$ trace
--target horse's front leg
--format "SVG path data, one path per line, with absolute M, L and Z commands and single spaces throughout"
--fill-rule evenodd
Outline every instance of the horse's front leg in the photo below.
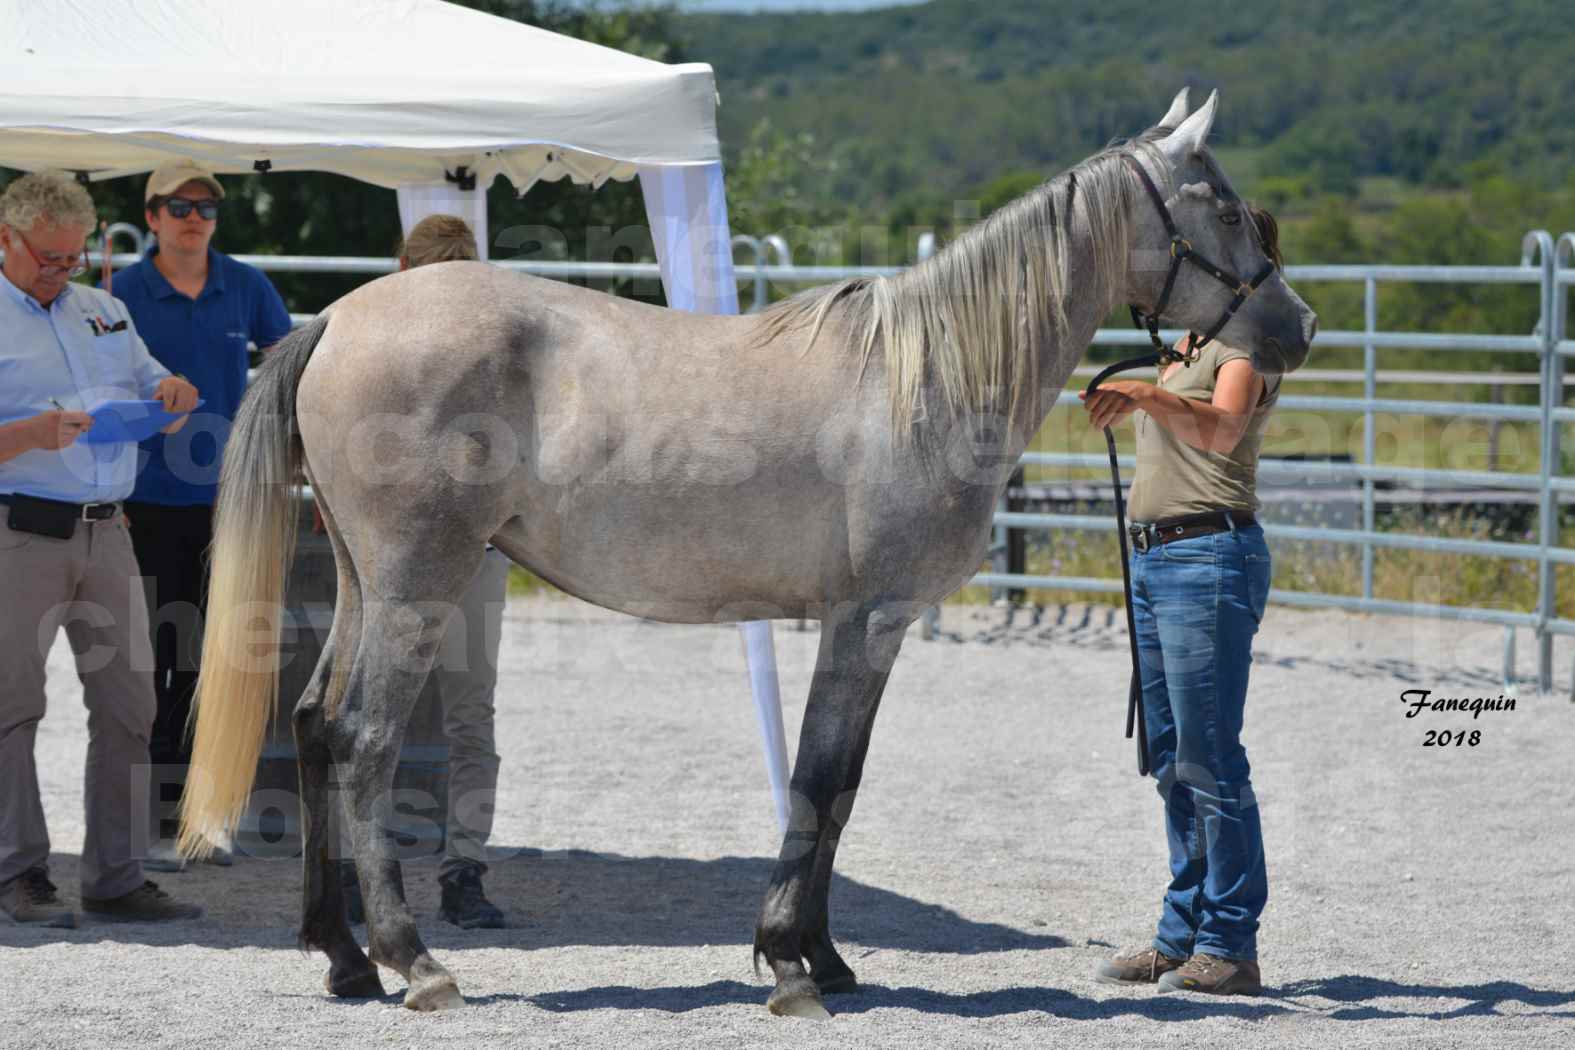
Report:
M 837 842 L 850 813 L 881 695 L 912 614 L 911 608 L 870 603 L 834 612 L 823 621 L 819 655 L 801 731 L 793 777 L 790 825 L 756 927 L 755 958 L 765 957 L 777 981 L 767 1005 L 774 1014 L 820 1018 L 829 1016 L 821 1001 L 820 991 L 847 990 L 853 985 L 853 974 L 832 947 L 828 921 L 827 898 Z

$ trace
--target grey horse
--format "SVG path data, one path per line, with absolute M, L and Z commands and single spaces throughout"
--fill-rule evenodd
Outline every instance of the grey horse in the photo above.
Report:
M 774 1014 L 826 1017 L 821 995 L 857 988 L 828 930 L 828 893 L 838 840 L 850 816 L 882 691 L 911 621 L 970 579 L 984 559 L 997 497 L 1103 318 L 1122 302 L 1153 308 L 1165 285 L 1171 242 L 1135 168 L 1146 170 L 1192 248 L 1234 273 L 1254 274 L 1266 261 L 1241 202 L 1205 145 L 1218 98 L 1189 115 L 1184 91 L 1157 127 L 1095 155 L 987 218 L 934 258 L 894 277 L 852 280 L 804 293 L 754 317 L 696 317 L 475 263 L 440 264 L 382 278 L 349 294 L 273 351 L 242 403 L 223 464 L 191 773 L 183 804 L 182 850 L 198 854 L 243 813 L 277 688 L 279 611 L 294 534 L 296 478 L 306 472 L 337 558 L 338 606 L 319 664 L 293 712 L 302 794 L 305 871 L 300 941 L 329 955 L 328 990 L 343 997 L 383 994 L 376 965 L 396 970 L 408 983 L 405 1005 L 423 1011 L 462 1004 L 455 978 L 427 952 L 400 889 L 399 864 L 383 829 L 403 732 L 451 612 L 490 542 L 519 564 L 580 599 L 653 620 L 692 623 L 809 616 L 823 625 L 793 776 L 791 822 L 756 924 L 754 951 L 776 977 L 767 1005 Z M 1220 338 L 1255 350 L 1254 367 L 1277 374 L 1304 361 L 1317 323 L 1311 309 L 1275 274 L 1232 316 Z M 370 959 L 358 946 L 345 919 L 330 829 L 330 771 L 336 767 L 365 898 Z M 1168 321 L 1202 331 L 1221 317 L 1234 291 L 1200 271 L 1182 270 L 1169 297 Z

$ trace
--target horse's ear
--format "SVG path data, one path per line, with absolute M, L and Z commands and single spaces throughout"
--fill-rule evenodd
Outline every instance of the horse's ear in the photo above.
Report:
M 1216 115 L 1218 90 L 1212 91 L 1206 103 L 1182 122 L 1173 133 L 1158 143 L 1173 164 L 1179 164 L 1198 152 L 1204 147 Z
M 1183 87 L 1175 96 L 1167 112 L 1158 122 L 1156 126 L 1175 129 L 1185 120 L 1188 114 L 1188 107 L 1189 87 Z

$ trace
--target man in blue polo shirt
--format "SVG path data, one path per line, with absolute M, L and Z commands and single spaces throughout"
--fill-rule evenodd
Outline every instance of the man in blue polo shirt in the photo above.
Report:
M 138 853 L 145 816 L 137 802 L 147 782 L 148 742 L 155 704 L 148 668 L 147 610 L 120 502 L 131 492 L 137 453 L 134 443 L 94 443 L 92 409 L 107 401 L 157 399 L 171 412 L 190 413 L 199 392 L 152 359 L 121 304 L 100 290 L 68 282 L 85 270 L 84 242 L 97 217 L 89 194 L 64 172 L 37 172 L 14 180 L 0 197 L 0 394 L 0 578 L 8 581 L 0 611 L 0 910 L 17 923 L 71 927 L 77 920 L 48 877 L 51 850 L 33 752 L 37 729 L 46 709 L 46 654 L 62 628 L 70 639 L 89 715 L 84 799 L 86 828 L 79 868 L 83 909 L 105 919 L 142 921 L 196 917 L 201 909 L 176 902 L 144 876 Z
M 156 870 L 181 870 L 170 841 L 175 831 L 172 808 L 191 758 L 185 731 L 196 680 L 207 594 L 204 554 L 212 539 L 212 514 L 223 447 L 247 381 L 248 344 L 267 349 L 290 331 L 290 317 L 277 291 L 262 273 L 211 248 L 224 191 L 214 174 L 193 162 L 182 159 L 154 170 L 145 186 L 145 218 L 158 243 L 143 259 L 113 278 L 113 294 L 124 302 L 155 359 L 202 390 L 205 403 L 179 435 L 156 435 L 142 444 L 142 463 L 127 510 L 135 552 L 148 587 L 158 712 L 149 746 L 164 819 L 152 832 L 156 841 L 147 864 Z M 229 854 L 220 848 L 212 856 L 226 864 Z

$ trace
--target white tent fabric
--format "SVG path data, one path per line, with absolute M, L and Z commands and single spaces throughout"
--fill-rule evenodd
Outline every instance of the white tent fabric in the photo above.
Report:
M 221 173 L 250 171 L 261 160 L 276 170 L 331 171 L 387 187 L 438 182 L 464 164 L 484 188 L 501 173 L 522 193 L 539 179 L 592 183 L 633 178 L 639 165 L 709 164 L 719 161 L 713 72 L 704 64 L 667 65 L 434 0 L 85 0 L 0 0 L 0 145 L 8 167 L 81 169 L 100 179 L 150 170 L 173 153 L 194 157 Z
M 669 301 L 678 308 L 715 312 L 737 311 L 716 122 L 713 70 L 702 64 L 669 66 L 434 0 L 97 0 L 0 0 L 0 165 L 27 170 L 64 167 L 96 180 L 143 173 L 176 156 L 192 157 L 220 174 L 259 171 L 328 171 L 399 190 L 402 227 L 440 210 L 470 218 L 486 251 L 485 189 L 500 174 L 522 195 L 538 181 L 566 178 L 593 185 L 641 174 Z M 743 626 L 778 820 L 786 825 L 786 754 L 769 623 Z
M 698 167 L 641 167 L 640 181 L 669 306 L 693 312 L 735 314 L 739 308 L 721 164 Z M 769 620 L 740 624 L 774 806 L 780 828 L 786 832 L 789 819 L 789 771 L 772 630 Z

